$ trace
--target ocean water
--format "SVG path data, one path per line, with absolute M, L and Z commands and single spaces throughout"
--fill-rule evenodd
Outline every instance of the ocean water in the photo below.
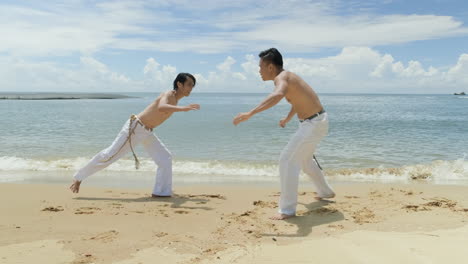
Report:
M 468 184 L 468 97 L 449 95 L 384 95 L 362 94 L 320 94 L 321 101 L 329 115 L 330 123 L 330 133 L 319 146 L 316 155 L 331 181 L 428 182 L 438 184 Z M 282 149 L 298 126 L 298 121 L 294 118 L 284 129 L 278 126 L 278 121 L 288 113 L 290 106 L 284 100 L 274 107 L 257 115 L 236 127 L 232 125 L 232 118 L 239 112 L 250 110 L 264 98 L 267 94 L 196 93 L 196 88 L 191 96 L 181 100 L 180 104 L 199 103 L 202 108 L 198 111 L 176 113 L 154 132 L 174 155 L 174 181 L 179 183 L 242 182 L 278 182 L 277 160 Z M 113 99 L 43 100 L 6 100 L 0 100 L 0 182 L 69 182 L 74 172 L 86 163 L 91 157 L 111 143 L 131 114 L 138 113 L 157 97 L 159 93 L 127 93 L 130 98 Z M 90 184 L 113 186 L 148 186 L 154 179 L 155 167 L 141 147 L 136 151 L 143 161 L 141 169 L 136 172 L 130 155 L 87 179 Z

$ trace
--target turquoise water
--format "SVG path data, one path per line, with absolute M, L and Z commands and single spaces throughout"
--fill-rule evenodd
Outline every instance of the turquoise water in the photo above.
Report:
M 321 94 L 320 98 L 330 117 L 330 133 L 318 148 L 317 157 L 330 176 L 342 180 L 404 180 L 428 172 L 432 181 L 449 182 L 468 181 L 468 171 L 466 156 L 468 149 L 468 97 L 448 95 L 382 95 L 360 94 Z M 165 123 L 154 132 L 174 154 L 174 175 L 184 181 L 199 181 L 216 177 L 217 181 L 230 180 L 277 180 L 276 159 L 298 125 L 297 120 L 291 121 L 286 128 L 279 128 L 278 121 L 288 113 L 290 106 L 284 100 L 278 105 L 255 116 L 247 122 L 236 127 L 232 125 L 232 119 L 237 113 L 251 109 L 264 98 L 266 94 L 199 94 L 195 92 L 189 97 L 181 100 L 180 104 L 199 103 L 202 110 L 175 114 Z M 68 178 L 93 155 L 110 144 L 130 115 L 144 109 L 158 94 L 129 93 L 133 98 L 120 99 L 44 100 L 25 101 L 19 100 L 0 100 L 0 110 L 2 117 L 0 123 L 0 181 L 21 181 L 35 177 L 34 172 L 45 171 L 57 178 Z M 132 163 L 129 156 L 110 167 L 95 177 L 135 177 Z M 141 173 L 152 174 L 155 166 L 146 157 L 143 149 L 137 148 L 144 161 Z M 364 168 L 378 168 L 382 171 L 369 173 Z M 391 171 L 386 168 L 398 168 L 398 173 Z

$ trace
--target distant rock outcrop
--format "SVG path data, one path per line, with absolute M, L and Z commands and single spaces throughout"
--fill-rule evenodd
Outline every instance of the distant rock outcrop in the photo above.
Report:
M 0 93 L 0 99 L 7 100 L 61 100 L 84 99 L 116 99 L 133 98 L 133 97 L 125 95 L 116 94 L 98 93 Z

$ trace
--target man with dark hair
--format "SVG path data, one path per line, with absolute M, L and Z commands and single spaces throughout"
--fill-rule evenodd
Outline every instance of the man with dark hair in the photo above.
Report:
M 170 197 L 172 194 L 172 158 L 171 154 L 164 145 L 152 132 L 153 129 L 161 124 L 165 121 L 175 112 L 183 112 L 200 109 L 199 104 L 191 104 L 187 106 L 177 106 L 179 100 L 184 97 L 189 96 L 196 82 L 195 77 L 188 73 L 179 73 L 173 83 L 174 87 L 172 91 L 163 92 L 160 96 L 138 115 L 132 115 L 123 127 L 118 135 L 110 146 L 96 155 L 82 168 L 74 175 L 74 180 L 70 188 L 74 194 L 79 192 L 81 182 L 87 177 L 105 168 L 122 157 L 131 150 L 135 159 L 135 166 L 138 170 L 139 162 L 134 152 L 134 146 L 141 143 L 158 167 L 156 174 L 156 181 L 152 193 L 152 197 Z
M 320 167 L 314 156 L 315 150 L 322 139 L 328 132 L 328 117 L 317 95 L 311 87 L 299 76 L 283 69 L 283 62 L 282 57 L 277 49 L 271 48 L 260 53 L 259 71 L 261 76 L 264 81 L 273 80 L 275 85 L 274 91 L 256 107 L 248 112 L 240 113 L 234 118 L 233 123 L 235 125 L 248 120 L 254 115 L 270 108 L 278 103 L 285 97 L 287 101 L 291 104 L 291 109 L 288 115 L 279 121 L 279 126 L 284 128 L 296 113 L 300 122 L 298 129 L 281 153 L 279 161 L 279 170 L 281 186 L 281 192 L 279 206 L 279 214 L 270 218 L 276 220 L 282 220 L 296 215 L 297 194 L 299 175 L 301 169 L 311 178 L 317 190 L 317 199 L 333 198 L 336 195 L 327 182 Z

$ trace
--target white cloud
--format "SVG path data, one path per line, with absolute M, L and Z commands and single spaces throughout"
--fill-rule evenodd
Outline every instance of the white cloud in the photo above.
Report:
M 264 0 L 222 1 L 206 0 L 195 3 L 185 0 L 159 1 L 140 1 L 96 2 L 74 1 L 65 3 L 48 1 L 37 7 L 22 7 L 18 4 L 12 5 L 0 4 L 0 35 L 5 36 L 0 43 L 0 52 L 22 56 L 60 56 L 78 53 L 87 56 L 103 50 L 110 49 L 180 52 L 220 53 L 236 50 L 249 51 L 260 50 L 266 46 L 274 46 L 299 52 L 308 52 L 327 47 L 366 46 L 388 45 L 422 40 L 437 39 L 468 34 L 468 30 L 461 22 L 450 16 L 405 14 L 381 15 L 356 11 L 349 15 L 341 15 L 341 11 L 348 7 L 345 1 L 270 1 Z
M 367 47 L 346 47 L 338 55 L 314 59 L 296 58 L 285 58 L 285 68 L 298 74 L 319 92 L 408 93 L 450 93 L 461 90 L 468 86 L 468 54 L 461 54 L 457 62 L 447 68 L 436 68 L 417 61 L 396 61 L 391 54 L 383 54 L 374 49 Z M 64 67 L 58 64 L 47 62 L 37 62 L 2 56 L 0 60 L 0 78 L 2 82 L 1 91 L 50 91 L 117 92 L 166 90 L 171 89 L 173 80 L 178 72 L 178 67 L 170 65 L 163 65 L 153 58 L 148 58 L 139 76 L 132 78 L 112 70 L 107 65 L 93 57 L 87 56 L 81 57 L 77 64 Z M 213 67 L 209 73 L 193 72 L 197 79 L 197 92 L 270 92 L 273 86 L 272 82 L 262 82 L 258 73 L 258 57 L 248 54 L 239 62 L 230 56 Z
M 220 64 L 218 64 L 217 69 L 223 72 L 227 72 L 231 70 L 231 66 L 236 63 L 236 60 L 230 56 L 228 56 L 224 62 Z
M 334 0 L 312 1 L 286 0 L 250 0 L 228 1 L 205 0 L 196 2 L 186 0 L 90 1 L 77 0 L 64 2 L 51 0 L 40 4 L 16 2 L 0 3 L 0 91 L 139 91 L 170 88 L 178 67 L 171 65 L 163 65 L 150 55 L 140 73 L 129 77 L 127 72 L 118 72 L 98 59 L 103 53 L 137 51 L 151 52 L 155 51 L 176 52 L 223 53 L 226 58 L 203 73 L 195 73 L 199 81 L 196 88 L 200 91 L 267 92 L 272 86 L 271 82 L 261 82 L 258 72 L 258 57 L 250 54 L 241 59 L 232 55 L 262 50 L 266 47 L 276 46 L 283 50 L 308 53 L 325 48 L 341 48 L 341 52 L 333 56 L 314 59 L 296 58 L 285 58 L 285 68 L 298 73 L 318 90 L 325 92 L 445 92 L 451 89 L 458 90 L 468 84 L 468 54 L 461 54 L 457 62 L 448 67 L 438 68 L 414 60 L 396 61 L 391 54 L 381 54 L 376 47 L 425 40 L 468 35 L 468 28 L 454 17 L 431 14 L 397 14 L 379 15 L 371 8 L 384 4 L 380 1 L 363 2 Z M 210 67 L 207 62 L 202 68 Z
M 112 71 L 104 64 L 91 57 L 82 57 L 77 65 L 72 66 L 65 68 L 55 63 L 29 61 L 5 57 L 0 57 L 0 76 L 2 84 L 0 90 L 24 92 L 31 91 L 47 91 L 68 92 L 72 91 L 95 92 L 104 92 L 127 91 L 133 89 L 140 90 L 142 86 L 140 82 L 132 80 L 126 76 Z
M 285 59 L 285 68 L 297 73 L 319 91 L 324 92 L 357 92 L 388 93 L 450 93 L 454 90 L 458 90 L 462 87 L 468 85 L 468 55 L 462 54 L 456 64 L 448 70 L 440 69 L 430 66 L 425 67 L 418 61 L 401 62 L 396 60 L 389 54 L 382 54 L 377 51 L 367 47 L 349 47 L 343 49 L 339 55 L 316 59 L 305 59 L 299 58 Z
M 236 64 L 236 60 L 230 56 L 229 56 L 221 63 L 217 65 L 217 71 L 211 71 L 205 76 L 201 74 L 197 74 L 196 76 L 199 80 L 196 88 L 200 91 L 212 91 L 235 92 L 268 92 L 262 89 L 266 86 L 260 80 L 258 74 L 258 69 L 255 68 L 258 62 L 253 60 L 253 55 L 248 55 L 245 57 L 246 61 L 241 64 L 243 71 L 233 71 L 232 66 Z M 255 71 L 251 71 L 251 69 L 255 69 Z
M 103 3 L 88 7 L 77 1 L 66 4 L 45 4 L 38 8 L 31 7 L 27 8 L 0 4 L 0 35 L 5 36 L 0 43 L 0 52 L 5 52 L 18 56 L 31 56 L 35 55 L 44 56 L 68 55 L 74 53 L 88 54 L 113 46 L 121 40 L 126 40 L 125 34 L 129 34 L 143 37 L 158 33 L 149 26 L 156 24 L 164 25 L 172 21 L 165 13 L 148 12 L 140 2 Z M 159 17 L 156 21 L 153 16 Z
M 177 75 L 177 71 L 176 67 L 169 65 L 165 65 L 161 66 L 154 58 L 149 58 L 143 70 L 145 79 L 144 80 L 147 87 L 157 87 L 157 89 L 162 90 L 168 89 L 173 86 L 172 82 L 176 75 Z
M 449 69 L 447 73 L 447 79 L 455 83 L 467 86 L 468 84 L 468 54 L 462 54 L 459 58 L 457 64 Z

